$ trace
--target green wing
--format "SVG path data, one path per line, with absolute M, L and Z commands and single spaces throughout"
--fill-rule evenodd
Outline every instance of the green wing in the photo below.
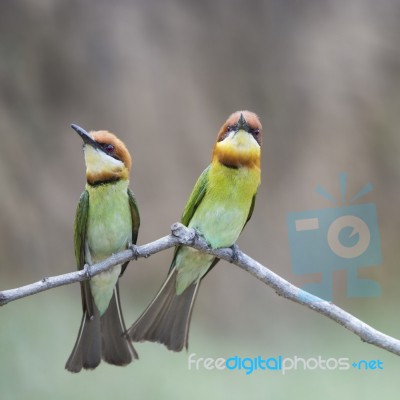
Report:
M 132 191 L 128 188 L 128 196 L 132 222 L 132 243 L 130 244 L 136 244 L 140 225 L 140 216 L 135 197 Z M 122 265 L 120 277 L 123 274 L 129 262 L 129 261 Z
M 252 199 L 252 202 L 250 207 L 248 216 L 246 222 L 243 227 L 242 230 L 243 230 L 246 225 L 251 218 L 252 215 L 254 210 L 256 197 L 257 193 L 255 193 Z
M 89 205 L 89 195 L 88 191 L 84 191 L 81 196 L 77 207 L 75 219 L 74 232 L 74 240 L 75 256 L 78 270 L 83 270 L 85 263 L 85 247 L 87 224 Z M 89 281 L 82 281 L 81 286 L 82 305 L 84 313 L 86 310 L 91 318 L 93 314 L 93 300 L 91 295 Z
M 188 226 L 194 214 L 205 195 L 208 181 L 208 177 L 209 171 L 211 166 L 208 166 L 203 172 L 198 179 L 191 194 L 183 212 L 181 219 L 181 223 L 186 226 Z M 175 250 L 173 259 L 171 264 L 170 271 L 172 270 L 175 264 L 175 260 L 177 253 L 181 246 L 177 246 Z
M 181 223 L 187 227 L 195 212 L 205 195 L 208 182 L 208 177 L 209 171 L 211 166 L 208 166 L 203 172 L 198 179 L 188 201 L 183 212 L 181 219 Z
M 83 268 L 85 263 L 85 244 L 87 223 L 89 204 L 89 193 L 86 191 L 84 191 L 81 196 L 78 204 L 75 217 L 74 238 L 75 254 L 77 266 L 80 271 Z
M 129 188 L 128 191 L 128 196 L 131 213 L 132 223 L 132 244 L 136 244 L 140 225 L 140 216 L 135 197 L 133 193 Z

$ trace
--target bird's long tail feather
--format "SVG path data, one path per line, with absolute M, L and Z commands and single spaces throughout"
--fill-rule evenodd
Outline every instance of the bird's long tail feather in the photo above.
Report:
M 115 365 L 121 366 L 129 364 L 133 359 L 137 359 L 138 355 L 126 335 L 126 329 L 120 306 L 118 284 L 117 284 L 106 312 L 101 317 L 96 307 L 94 307 L 94 313 L 91 319 L 86 311 L 84 313 L 76 342 L 71 354 L 66 364 L 65 368 L 71 372 L 79 372 L 82 368 L 87 369 L 93 369 L 97 367 L 102 359 L 108 363 Z
M 187 287 L 183 293 L 179 295 L 176 294 L 176 277 L 177 273 L 175 268 L 169 275 L 157 295 L 145 311 L 129 329 L 127 333 L 132 340 L 136 342 L 147 341 L 162 343 L 170 350 L 175 351 L 181 351 L 184 347 L 188 348 L 188 336 L 191 316 L 194 303 L 200 282 L 198 281 Z

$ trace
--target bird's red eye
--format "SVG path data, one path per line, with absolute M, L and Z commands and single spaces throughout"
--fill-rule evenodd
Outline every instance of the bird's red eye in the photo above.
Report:
M 104 149 L 107 153 L 111 154 L 113 153 L 115 149 L 113 145 L 111 144 L 106 144 L 104 145 Z

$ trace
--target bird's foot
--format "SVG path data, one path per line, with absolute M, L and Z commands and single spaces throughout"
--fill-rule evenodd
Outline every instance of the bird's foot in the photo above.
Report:
M 235 242 L 230 248 L 232 251 L 231 260 L 230 258 L 230 263 L 234 263 L 238 262 L 239 258 L 239 252 L 240 250 L 237 244 Z
M 86 277 L 89 279 L 91 279 L 92 275 L 90 270 L 90 266 L 89 264 L 85 264 L 83 269 Z
M 138 257 L 142 255 L 139 251 L 138 248 L 139 247 L 135 244 L 129 243 L 128 246 L 128 250 L 129 248 L 132 252 L 132 259 L 136 261 L 138 258 Z M 148 256 L 143 256 L 146 258 L 149 256 L 147 255 Z
M 208 249 L 212 248 L 210 244 L 202 233 L 196 229 L 194 229 L 195 235 L 194 233 L 193 243 L 191 244 L 195 244 L 198 240 L 204 241 Z

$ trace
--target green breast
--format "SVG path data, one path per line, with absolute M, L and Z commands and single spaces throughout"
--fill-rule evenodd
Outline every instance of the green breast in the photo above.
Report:
M 221 166 L 210 169 L 207 188 L 204 198 L 195 213 L 188 226 L 198 229 L 210 244 L 214 248 L 231 246 L 238 238 L 247 220 L 252 200 L 258 188 L 260 180 L 260 171 L 246 168 L 233 169 Z
M 132 226 L 128 196 L 127 191 L 128 181 L 120 181 L 116 183 L 101 185 L 94 187 L 88 185 L 87 189 L 89 192 L 89 210 L 87 232 L 87 244 L 93 262 L 97 262 L 108 257 L 114 253 L 125 249 L 132 236 Z

